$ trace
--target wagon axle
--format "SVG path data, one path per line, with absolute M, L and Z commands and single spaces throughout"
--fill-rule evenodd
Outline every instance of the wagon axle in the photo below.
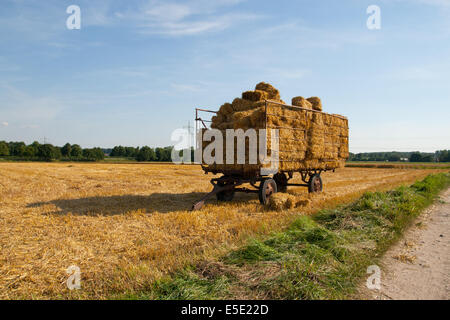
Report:
M 282 172 L 275 174 L 273 178 L 266 176 L 254 177 L 250 179 L 237 176 L 230 176 L 224 175 L 219 178 L 214 178 L 210 181 L 213 186 L 213 190 L 207 194 L 192 206 L 191 210 L 198 210 L 203 207 L 206 200 L 216 195 L 217 200 L 222 201 L 230 201 L 233 199 L 235 192 L 254 193 L 258 193 L 260 204 L 267 205 L 271 195 L 279 191 L 284 192 L 288 186 L 299 186 L 308 187 L 309 193 L 321 192 L 323 188 L 322 180 L 320 176 L 321 170 L 314 170 L 316 171 L 300 172 L 303 184 L 289 183 L 289 181 L 293 176 L 293 172 L 288 172 L 288 176 Z M 244 187 L 238 187 L 246 183 L 250 184 L 255 189 L 251 189 Z

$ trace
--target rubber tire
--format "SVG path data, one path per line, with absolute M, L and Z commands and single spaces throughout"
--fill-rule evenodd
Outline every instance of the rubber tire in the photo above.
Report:
M 323 188 L 323 183 L 320 174 L 315 174 L 311 176 L 309 181 L 308 184 L 308 189 L 309 193 L 318 193 L 322 192 Z M 318 190 L 316 190 L 317 186 L 320 182 L 320 189 Z
M 232 201 L 234 197 L 235 191 L 233 190 L 229 190 L 227 191 L 223 191 L 216 194 L 216 197 L 218 201 L 223 201 L 225 202 Z M 219 186 L 223 186 L 226 184 L 218 182 Z
M 269 201 L 270 196 L 275 193 L 277 192 L 277 185 L 274 179 L 268 178 L 266 179 L 265 179 L 260 183 L 258 195 L 259 195 L 259 200 L 262 205 L 267 205 Z M 267 194 L 267 188 L 271 188 L 272 192 L 269 194 Z
M 285 173 L 281 172 L 279 172 L 273 176 L 273 178 L 275 181 L 277 185 L 277 192 L 287 192 L 287 186 L 288 180 Z

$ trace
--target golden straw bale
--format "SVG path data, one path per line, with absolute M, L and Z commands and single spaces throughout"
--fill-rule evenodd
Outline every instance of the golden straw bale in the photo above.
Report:
M 278 211 L 293 209 L 295 206 L 297 201 L 295 196 L 287 193 L 275 193 L 270 196 L 269 201 L 269 208 L 273 210 Z
M 239 98 L 235 98 L 232 103 L 232 112 L 236 112 L 245 111 L 258 108 L 266 104 L 265 103 L 264 101 L 252 101 Z
M 311 97 L 307 99 L 311 104 L 313 109 L 318 111 L 322 111 L 322 103 L 320 98 L 316 97 Z
M 275 100 L 281 100 L 280 97 L 280 92 L 270 84 L 263 82 L 261 82 L 256 85 L 255 90 L 259 90 L 264 91 L 268 93 L 268 99 Z
M 244 92 L 241 98 L 236 98 L 232 104 L 224 104 L 217 115 L 213 117 L 211 127 L 222 130 L 231 129 L 241 129 L 246 130 L 250 128 L 260 129 L 265 128 L 267 118 L 267 129 L 278 129 L 279 139 L 278 143 L 279 171 L 296 171 L 310 169 L 333 169 L 343 166 L 348 156 L 348 118 L 312 111 L 311 108 L 318 110 L 321 106 L 320 98 L 315 97 L 309 98 L 297 97 L 293 99 L 293 104 L 307 109 L 302 109 L 265 102 L 264 99 L 279 95 L 279 91 L 267 84 L 258 84 L 256 90 Z M 249 140 L 245 144 L 246 155 L 245 156 L 246 164 L 228 164 L 218 165 L 214 167 L 216 171 L 226 173 L 241 172 L 250 176 L 258 172 L 261 167 L 269 167 L 270 164 L 249 164 Z M 271 131 L 267 131 L 266 143 L 268 156 L 273 155 L 276 150 L 272 150 Z M 223 151 L 226 152 L 226 141 L 224 141 Z M 237 159 L 236 144 L 234 158 Z
M 254 90 L 256 91 L 246 91 L 242 93 L 242 99 L 256 102 L 261 101 L 268 99 L 268 93 L 264 91 L 258 90 Z
M 299 97 L 294 97 L 291 102 L 293 106 L 296 106 L 301 107 L 307 109 L 312 109 L 312 105 L 308 100 L 301 96 L 297 96 Z
M 230 103 L 226 103 L 222 105 L 219 109 L 218 113 L 222 115 L 226 115 L 232 113 L 234 111 L 231 104 Z

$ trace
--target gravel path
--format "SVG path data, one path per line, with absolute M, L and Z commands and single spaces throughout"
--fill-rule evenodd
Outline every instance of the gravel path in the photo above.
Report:
M 381 272 L 381 290 L 368 290 L 365 285 L 361 290 L 362 299 L 422 300 L 434 299 L 445 300 L 450 299 L 450 189 L 447 189 L 434 204 L 427 209 L 415 222 L 414 226 L 407 231 L 402 239 L 385 254 L 380 264 Z

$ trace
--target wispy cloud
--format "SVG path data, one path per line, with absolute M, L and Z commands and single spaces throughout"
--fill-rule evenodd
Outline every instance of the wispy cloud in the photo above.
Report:
M 231 7 L 243 1 L 235 0 L 203 1 L 202 0 L 193 0 L 180 3 L 161 1 L 152 1 L 136 11 L 116 14 L 119 18 L 132 20 L 136 23 L 138 32 L 142 34 L 156 34 L 168 36 L 178 36 L 195 35 L 224 30 L 233 26 L 260 18 L 261 16 L 253 13 L 237 12 L 232 10 L 226 11 L 223 7 Z
M 117 0 L 99 0 L 93 1 L 79 0 L 77 4 L 81 9 L 81 28 L 99 27 L 110 28 L 120 27 L 145 35 L 183 36 L 200 34 L 221 31 L 240 24 L 260 18 L 255 13 L 243 12 L 235 6 L 244 0 L 220 0 L 216 1 L 196 0 L 190 0 L 181 2 L 156 0 L 149 0 L 127 3 Z M 19 33 L 23 40 L 39 42 L 50 46 L 64 48 L 70 46 L 64 39 L 63 35 L 67 34 L 65 20 L 68 16 L 60 2 L 55 0 L 46 2 L 32 0 L 28 1 L 11 1 L 12 8 L 9 15 L 0 15 L 0 24 L 3 30 L 13 30 L 14 34 Z M 9 37 L 16 38 L 6 33 L 2 33 Z
M 9 123 L 5 121 L 1 122 L 1 124 L 4 128 L 5 127 L 9 126 Z

